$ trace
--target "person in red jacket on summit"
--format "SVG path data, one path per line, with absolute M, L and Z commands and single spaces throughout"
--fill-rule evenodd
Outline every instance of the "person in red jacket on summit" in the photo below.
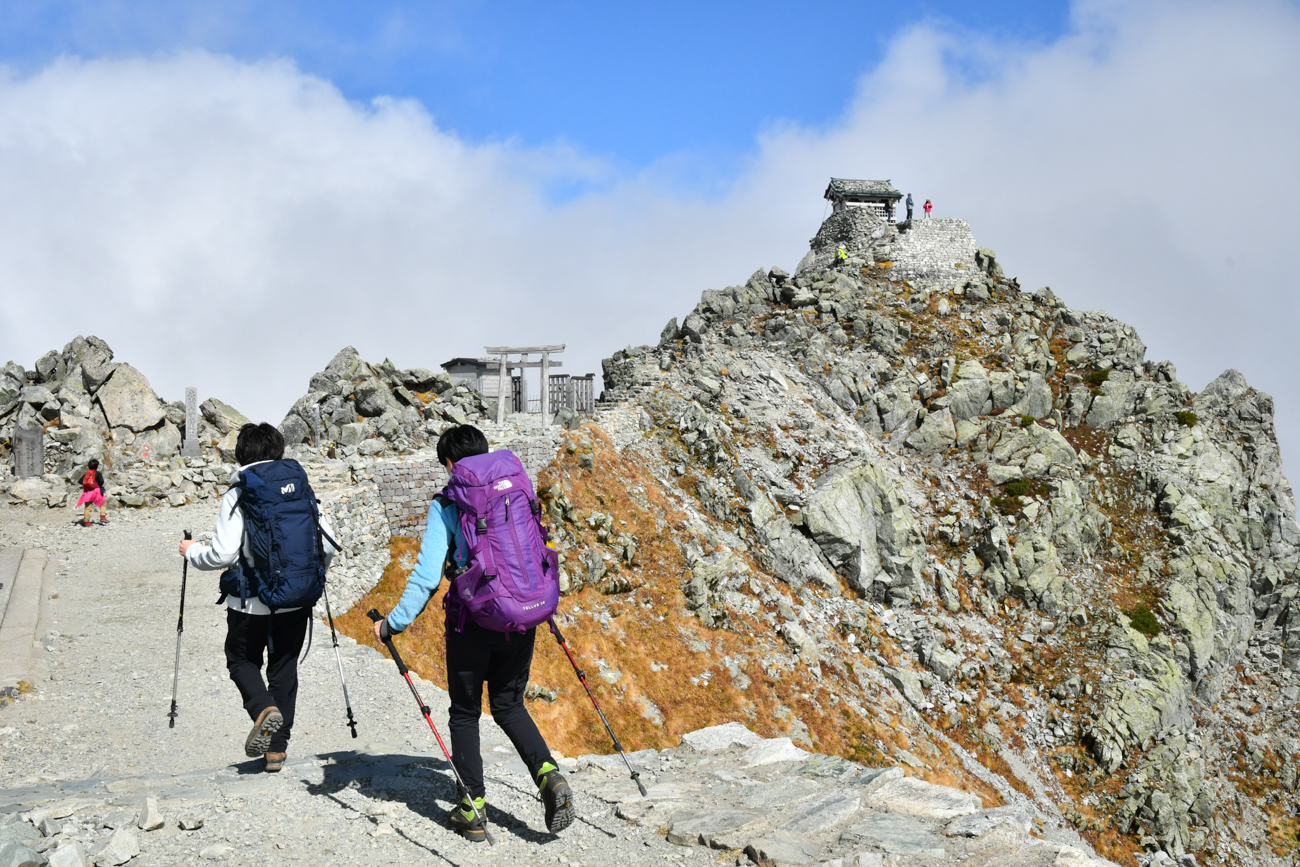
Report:
M 923 208 L 926 220 L 931 217 L 932 203 L 930 199 L 926 199 Z

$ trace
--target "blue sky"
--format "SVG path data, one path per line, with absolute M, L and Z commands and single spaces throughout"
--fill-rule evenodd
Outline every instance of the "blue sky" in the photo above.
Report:
M 1051 0 L 991 0 L 987 2 L 784 2 L 533 3 L 445 2 L 429 3 L 233 2 L 3 2 L 0 59 L 14 70 L 30 73 L 60 56 L 117 58 L 199 48 L 245 60 L 289 58 L 302 70 L 331 82 L 350 99 L 367 102 L 381 95 L 419 99 L 441 127 L 471 141 L 514 139 L 526 145 L 566 142 L 623 170 L 639 170 L 668 157 L 689 156 L 688 184 L 724 183 L 754 146 L 756 133 L 775 124 L 822 125 L 842 115 L 861 77 L 880 63 L 891 39 L 901 30 L 923 23 L 1025 43 L 1050 43 L 1068 27 L 1068 4 Z
M 827 177 L 891 178 L 902 190 L 934 199 L 937 216 L 961 218 L 1029 290 L 1048 285 L 1075 309 L 1103 309 L 1138 328 L 1152 360 L 1171 359 L 1194 390 L 1232 366 L 1274 397 L 1284 455 L 1300 445 L 1300 381 L 1291 375 L 1300 307 L 1291 236 L 1300 219 L 1300 4 L 1295 0 L 1074 0 L 1070 3 L 534 4 L 386 4 L 207 2 L 0 3 L 0 358 L 28 365 L 77 334 L 98 334 L 170 400 L 191 384 L 257 418 L 277 421 L 340 347 L 353 344 L 365 358 L 430 368 L 488 345 L 567 343 L 564 372 L 587 373 L 619 347 L 654 342 L 670 317 L 684 318 L 706 289 L 743 283 L 757 268 L 796 267 L 824 214 Z

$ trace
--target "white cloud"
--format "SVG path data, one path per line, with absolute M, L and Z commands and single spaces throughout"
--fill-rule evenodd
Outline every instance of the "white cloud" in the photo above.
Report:
M 1050 45 L 1027 46 L 926 26 L 896 36 L 885 64 L 864 78 L 845 115 L 823 129 L 780 126 L 763 132 L 744 171 L 723 196 L 692 195 L 670 178 L 684 158 L 674 154 L 657 170 L 611 181 L 614 169 L 570 148 L 467 143 L 441 130 L 420 106 L 407 102 L 349 103 L 331 86 L 278 62 L 248 64 L 200 53 L 148 59 L 57 63 L 31 76 L 0 81 L 0 354 L 26 363 L 77 333 L 98 333 L 173 399 L 187 383 L 275 421 L 334 351 L 351 342 L 366 356 L 426 367 L 496 342 L 567 342 L 566 372 L 597 370 L 600 357 L 627 343 L 653 342 L 669 316 L 685 314 L 704 288 L 742 282 L 756 267 L 797 263 L 824 210 L 820 194 L 828 176 L 888 176 L 947 216 L 961 216 L 1031 288 L 1048 283 L 1074 307 L 1103 308 L 1137 326 L 1156 358 L 1171 358 L 1195 388 L 1231 365 L 1276 397 L 1284 440 L 1300 445 L 1300 394 L 1288 352 L 1297 321 L 1291 253 L 1300 177 L 1293 155 L 1300 130 L 1300 13 L 1288 2 L 1077 4 L 1072 33 Z M 546 190 L 571 181 L 595 183 L 599 190 L 555 205 Z

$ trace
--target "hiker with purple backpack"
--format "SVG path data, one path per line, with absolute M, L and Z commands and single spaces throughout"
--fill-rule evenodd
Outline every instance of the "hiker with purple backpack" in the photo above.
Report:
M 479 734 L 483 686 L 486 681 L 492 717 L 511 740 L 540 790 L 548 830 L 554 834 L 567 827 L 576 817 L 571 791 L 524 704 L 534 647 L 536 627 L 549 619 L 559 603 L 558 559 L 548 546 L 533 486 L 517 457 L 505 449 L 490 453 L 486 436 L 472 425 L 449 427 L 438 440 L 437 455 L 450 474 L 449 486 L 432 502 L 417 562 L 396 608 L 373 625 L 380 643 L 407 629 L 429 602 L 445 573 L 451 585 L 445 597 L 447 687 L 450 699 L 449 724 L 453 762 L 465 787 L 459 805 L 450 812 L 449 827 L 472 842 L 487 840 L 484 781 Z

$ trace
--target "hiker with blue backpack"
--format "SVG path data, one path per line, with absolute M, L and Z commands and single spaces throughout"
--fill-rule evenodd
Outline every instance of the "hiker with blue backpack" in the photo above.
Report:
M 546 827 L 552 834 L 565 829 L 575 817 L 572 793 L 524 703 L 534 649 L 536 627 L 552 617 L 559 601 L 558 562 L 540 520 L 541 509 L 531 482 L 518 458 L 507 450 L 491 452 L 485 435 L 472 425 L 447 428 L 437 442 L 437 457 L 451 475 L 447 488 L 432 502 L 417 562 L 396 608 L 373 624 L 376 638 L 384 644 L 409 627 L 430 601 L 445 574 L 451 585 L 445 597 L 446 652 L 452 761 L 465 789 L 449 818 L 450 828 L 475 843 L 487 839 L 485 790 L 479 733 L 483 685 L 487 684 L 491 716 L 511 740 L 538 787 L 545 810 Z
M 337 548 L 331 527 L 322 519 L 305 471 L 297 461 L 283 459 L 284 438 L 274 425 L 249 423 L 240 428 L 235 451 L 239 468 L 231 475 L 230 486 L 222 500 L 212 541 L 206 544 L 187 540 L 180 543 L 180 552 L 195 569 L 209 571 L 224 570 L 220 580 L 221 601 L 227 602 L 226 659 L 229 675 L 242 695 L 244 706 L 254 724 L 245 741 L 245 755 L 263 758 L 266 772 L 278 772 L 283 766 L 292 729 L 298 686 L 298 660 L 317 599 L 324 593 L 326 571 Z M 262 671 L 265 652 L 265 681 Z

